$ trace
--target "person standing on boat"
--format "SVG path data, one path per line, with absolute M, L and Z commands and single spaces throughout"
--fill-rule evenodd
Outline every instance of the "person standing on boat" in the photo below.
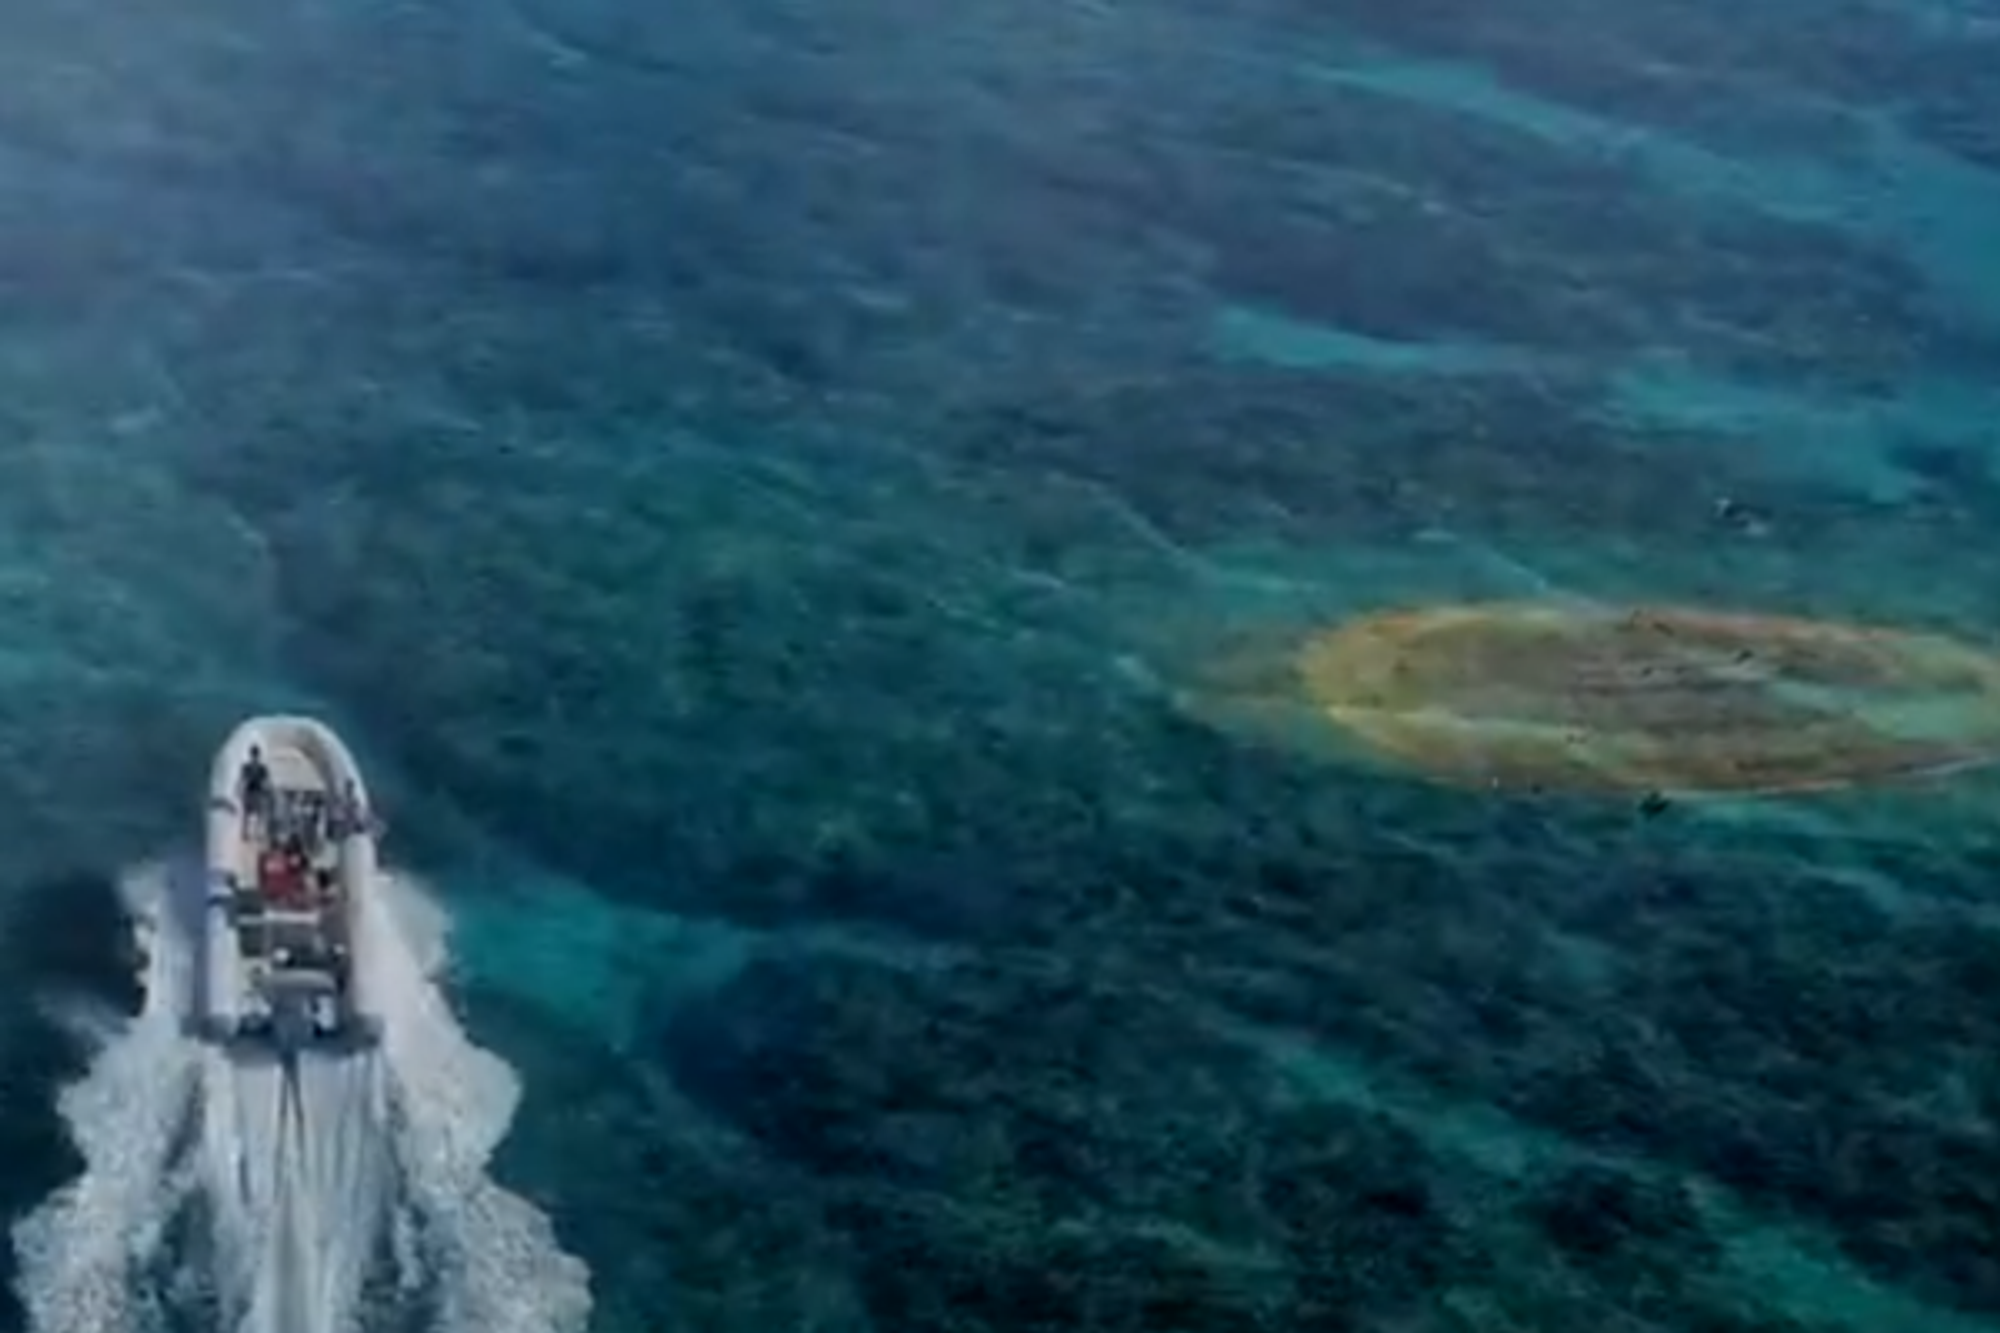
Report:
M 238 798 L 242 814 L 245 836 L 249 835 L 253 819 L 262 828 L 268 830 L 272 797 L 271 776 L 262 756 L 261 747 L 252 745 L 244 762 L 239 771 Z

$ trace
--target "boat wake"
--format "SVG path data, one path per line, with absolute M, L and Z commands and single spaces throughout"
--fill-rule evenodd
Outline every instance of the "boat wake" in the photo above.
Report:
M 576 1333 L 589 1317 L 588 1271 L 558 1247 L 546 1217 L 490 1181 L 486 1165 L 511 1120 L 520 1092 L 513 1070 L 464 1036 L 433 978 L 443 959 L 444 916 L 409 883 L 384 874 L 357 911 L 354 959 L 366 993 L 379 999 L 383 1029 L 379 1047 L 349 1054 L 303 1051 L 288 1061 L 247 1055 L 185 1036 L 184 1019 L 200 965 L 193 922 L 202 897 L 201 878 L 149 867 L 122 884 L 142 954 L 143 1007 L 130 1022 L 92 1024 L 100 1047 L 86 1076 L 63 1092 L 60 1108 L 86 1169 L 14 1228 L 22 1296 L 34 1333 L 415 1333 Z

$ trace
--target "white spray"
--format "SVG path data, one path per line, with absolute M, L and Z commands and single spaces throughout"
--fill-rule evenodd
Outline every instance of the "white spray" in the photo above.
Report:
M 513 1070 L 466 1039 L 432 977 L 443 960 L 444 918 L 411 884 L 383 874 L 357 913 L 355 953 L 360 990 L 381 1007 L 382 1043 L 374 1052 L 302 1055 L 292 1066 L 250 1060 L 183 1035 L 196 955 L 172 874 L 157 867 L 129 876 L 123 887 L 143 955 L 144 1003 L 138 1017 L 109 1031 L 87 1075 L 63 1093 L 60 1108 L 86 1169 L 15 1228 L 23 1300 L 35 1333 L 179 1333 L 364 1333 L 421 1328 L 436 1333 L 579 1333 L 589 1314 L 588 1275 L 581 1263 L 560 1251 L 545 1217 L 489 1180 L 486 1165 L 511 1120 L 520 1092 Z

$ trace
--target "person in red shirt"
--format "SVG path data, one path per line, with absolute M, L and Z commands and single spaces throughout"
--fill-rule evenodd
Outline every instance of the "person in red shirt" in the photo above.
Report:
M 298 887 L 298 870 L 293 858 L 277 848 L 262 853 L 259 864 L 259 882 L 266 898 L 282 904 L 289 904 L 296 898 Z

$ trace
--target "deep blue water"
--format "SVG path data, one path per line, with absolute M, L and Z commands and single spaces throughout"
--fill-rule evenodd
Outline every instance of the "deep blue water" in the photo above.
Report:
M 10 999 L 0 1009 L 0 1199 L 19 1216 L 71 1173 L 54 1098 L 83 1060 L 33 1000 L 80 990 L 115 1000 L 126 971 L 110 880 L 193 836 L 194 794 L 215 743 L 247 711 L 312 708 L 360 749 L 396 828 L 393 854 L 431 883 L 456 922 L 452 991 L 472 1033 L 519 1069 L 527 1094 L 497 1169 L 589 1264 L 603 1333 L 941 1333 L 945 1330 L 1970 1333 L 2000 1325 L 2000 785 L 1981 772 L 1890 791 L 1638 811 L 1631 800 L 1452 790 L 1220 725 L 1173 685 L 1243 634 L 1401 605 L 1497 596 L 1676 602 L 1897 624 L 2000 646 L 2000 9 L 1990 0 L 1265 0 L 1042 5 L 894 0 L 185 0 L 171 7 L 17 0 L 0 15 L 0 862 Z

